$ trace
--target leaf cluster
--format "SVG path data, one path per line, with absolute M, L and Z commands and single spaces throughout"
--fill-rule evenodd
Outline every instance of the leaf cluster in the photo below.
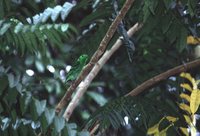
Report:
M 64 118 L 60 117 L 55 114 L 55 109 L 49 108 L 48 109 L 46 100 L 41 100 L 41 101 L 37 99 L 27 90 L 27 86 L 23 82 L 28 79 L 24 78 L 22 79 L 20 75 L 14 75 L 7 69 L 1 66 L 0 69 L 0 80 L 3 85 L 0 90 L 0 95 L 1 101 L 0 106 L 1 120 L 0 124 L 1 128 L 0 129 L 0 133 L 2 136 L 11 135 L 18 135 L 22 136 L 40 134 L 49 135 L 53 135 L 51 136 L 57 135 L 62 132 L 62 134 L 73 135 L 89 135 L 88 132 L 83 131 L 79 132 L 76 124 L 72 123 L 70 124 L 66 123 Z

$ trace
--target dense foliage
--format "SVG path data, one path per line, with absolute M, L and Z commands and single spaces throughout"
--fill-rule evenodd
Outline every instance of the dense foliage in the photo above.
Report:
M 130 38 L 133 42 L 136 48 L 133 54 L 132 62 L 130 62 L 125 45 L 120 47 L 112 56 L 99 73 L 91 84 L 68 122 L 61 116 L 55 114 L 55 107 L 63 96 L 70 84 L 67 80 L 70 67 L 75 66 L 78 58 L 85 53 L 90 60 L 113 20 L 113 0 L 68 0 L 68 2 L 61 0 L 0 0 L 0 135 L 4 136 L 11 135 L 21 136 L 32 135 L 88 135 L 92 127 L 98 122 L 100 125 L 96 134 L 104 133 L 106 135 L 144 135 L 148 134 L 159 135 L 163 129 L 162 134 L 173 135 L 190 135 L 184 128 L 191 128 L 199 131 L 198 119 L 196 126 L 189 124 L 185 117 L 187 112 L 186 108 L 180 108 L 180 102 L 184 101 L 180 94 L 185 93 L 183 88 L 179 85 L 185 80 L 177 75 L 169 78 L 144 92 L 138 96 L 132 97 L 122 97 L 143 82 L 148 79 L 178 65 L 194 60 L 198 55 L 198 51 L 195 55 L 198 45 L 193 45 L 193 42 L 187 42 L 188 36 L 199 37 L 200 6 L 197 0 L 135 0 L 123 21 L 127 30 L 137 22 L 142 23 L 143 27 Z M 198 68 L 189 72 L 198 80 L 200 72 Z M 116 32 L 108 46 L 110 48 L 120 35 Z M 119 9 L 123 6 L 125 0 L 119 0 Z M 198 118 L 198 105 L 195 114 Z M 129 123 L 125 122 L 125 117 L 129 119 Z M 197 38 L 195 44 L 200 43 Z M 195 98 L 194 103 L 198 103 Z M 188 118 L 194 117 L 187 115 Z M 80 73 L 80 66 L 78 70 Z

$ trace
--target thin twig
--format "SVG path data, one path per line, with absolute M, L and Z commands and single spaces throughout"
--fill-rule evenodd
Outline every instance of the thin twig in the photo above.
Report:
M 90 61 L 83 69 L 76 80 L 74 81 L 68 89 L 63 97 L 56 107 L 56 113 L 59 114 L 62 108 L 63 109 L 67 104 L 67 103 L 71 98 L 71 96 L 74 91 L 80 83 L 87 75 L 91 70 L 97 62 L 104 52 L 108 44 L 115 32 L 119 24 L 124 17 L 134 1 L 135 0 L 126 0 L 126 1 L 119 13 L 119 14 L 112 23 L 109 28 L 106 34 L 100 44 L 97 50 L 92 57 Z
M 184 72 L 188 70 L 196 67 L 200 65 L 200 59 L 198 59 L 187 63 L 173 68 L 152 78 L 144 82 L 140 85 L 124 96 L 135 96 L 150 88 L 159 82 L 164 80 L 171 76 L 178 74 L 182 72 Z
M 89 86 L 92 81 L 99 72 L 104 64 L 108 61 L 114 52 L 122 45 L 122 42 L 119 38 L 112 47 L 112 48 L 106 51 L 100 59 L 95 65 L 91 71 L 87 76 L 85 79 L 79 86 L 76 93 L 73 98 L 70 102 L 63 115 L 64 118 L 68 121 L 72 113 L 80 100 L 80 99 L 83 95 Z M 128 30 L 128 36 L 130 37 L 142 27 L 142 24 L 140 24 L 136 23 L 135 25 Z

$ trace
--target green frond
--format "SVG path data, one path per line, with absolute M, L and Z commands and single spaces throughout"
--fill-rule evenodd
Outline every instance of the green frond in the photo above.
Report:
M 20 78 L 23 75 L 19 74 L 14 75 L 12 72 L 8 72 L 6 68 L 0 66 L 0 82 L 4 84 L 0 89 L 0 99 L 1 97 L 0 104 L 0 136 L 11 135 L 15 135 L 26 136 L 28 135 L 33 136 L 37 133 L 38 136 L 40 132 L 45 135 L 53 135 L 58 136 L 61 132 L 64 134 L 69 136 L 78 134 L 86 136 L 89 136 L 89 133 L 85 131 L 79 131 L 78 126 L 74 123 L 66 123 L 64 118 L 59 116 L 55 114 L 55 109 L 49 108 L 46 100 L 39 100 L 35 98 L 29 90 L 25 89 L 28 86 L 25 86 Z
M 50 20 L 54 22 L 59 18 L 59 15 L 63 21 L 64 21 L 74 6 L 74 5 L 68 2 L 65 2 L 63 5 L 63 6 L 58 5 L 53 8 L 51 8 L 49 7 L 44 10 L 44 12 L 37 14 L 34 16 L 30 18 L 27 18 L 27 21 L 31 24 L 37 24 L 46 23 L 48 19 L 52 19 Z
M 113 101 L 100 108 L 89 120 L 87 124 L 88 129 L 89 128 L 98 122 L 100 125 L 100 129 L 108 128 L 110 125 L 115 128 L 118 128 L 126 123 L 124 119 L 125 115 L 126 116 L 131 120 L 134 122 L 142 122 L 144 121 L 146 116 L 144 115 L 146 114 L 144 110 L 143 111 L 143 106 L 145 106 L 145 105 L 143 100 L 137 99 L 139 98 L 126 97 L 122 97 L 117 99 L 116 99 Z M 144 105 L 139 104 L 142 103 L 144 104 Z
M 156 123 L 157 122 L 164 116 L 172 116 L 176 118 L 180 118 L 182 117 L 178 112 L 173 110 L 173 112 L 169 111 L 169 109 L 172 109 L 172 105 L 169 104 L 165 101 L 156 100 L 152 98 L 152 99 L 146 98 L 148 97 L 142 97 L 138 96 L 136 97 L 124 97 L 118 98 L 112 101 L 111 101 L 102 107 L 98 109 L 96 113 L 91 116 L 88 120 L 87 125 L 86 123 L 86 128 L 92 128 L 96 125 L 94 124 L 99 124 L 99 127 L 100 131 L 109 128 L 110 126 L 116 129 L 120 128 L 127 125 L 131 125 L 133 130 L 134 129 L 137 131 L 141 131 L 145 133 L 149 127 Z M 125 117 L 128 118 L 128 123 L 125 121 Z
M 9 15 L 6 14 L 6 11 L 11 10 L 11 1 L 7 1 L 3 0 L 0 5 L 1 12 L 0 17 L 0 39 L 1 43 L 0 50 L 5 53 L 6 52 L 12 52 L 18 53 L 23 55 L 26 51 L 31 53 L 38 52 L 38 50 L 43 53 L 46 49 L 47 43 L 48 40 L 51 44 L 61 47 L 66 40 L 71 39 L 77 34 L 77 30 L 71 25 L 67 23 L 51 24 L 46 23 L 50 18 L 54 23 L 59 17 L 60 16 L 62 20 L 65 20 L 69 13 L 72 9 L 74 5 L 68 2 L 64 2 L 63 6 L 58 5 L 53 8 L 48 7 L 41 13 L 39 13 L 32 17 L 26 18 L 26 21 L 23 20 L 23 22 L 19 21 L 18 19 L 12 18 L 9 19 Z M 16 3 L 16 5 L 21 5 L 21 3 Z M 30 5 L 30 1 L 25 1 L 28 2 Z M 27 23 L 22 23 L 24 22 L 29 22 Z M 36 8 L 35 5 L 34 8 Z
M 74 32 L 75 29 L 69 24 L 36 24 L 38 25 L 30 24 L 23 24 L 17 20 L 15 19 L 12 19 L 8 20 L 0 20 L 0 40 L 3 44 L 0 48 L 0 50 L 5 51 L 6 48 L 9 51 L 13 51 L 14 49 L 18 49 L 22 55 L 26 51 L 32 52 L 32 53 L 38 50 L 42 51 L 41 52 L 45 51 L 46 47 L 46 41 L 49 41 L 54 44 L 60 46 L 62 46 L 63 42 L 63 39 L 70 39 L 72 35 L 76 34 L 78 32 Z

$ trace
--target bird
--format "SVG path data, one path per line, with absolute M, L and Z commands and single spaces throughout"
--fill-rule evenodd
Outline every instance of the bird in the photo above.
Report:
M 78 76 L 83 68 L 86 64 L 88 60 L 88 55 L 86 54 L 82 54 L 77 60 L 68 73 L 67 72 L 66 82 L 75 81 Z

